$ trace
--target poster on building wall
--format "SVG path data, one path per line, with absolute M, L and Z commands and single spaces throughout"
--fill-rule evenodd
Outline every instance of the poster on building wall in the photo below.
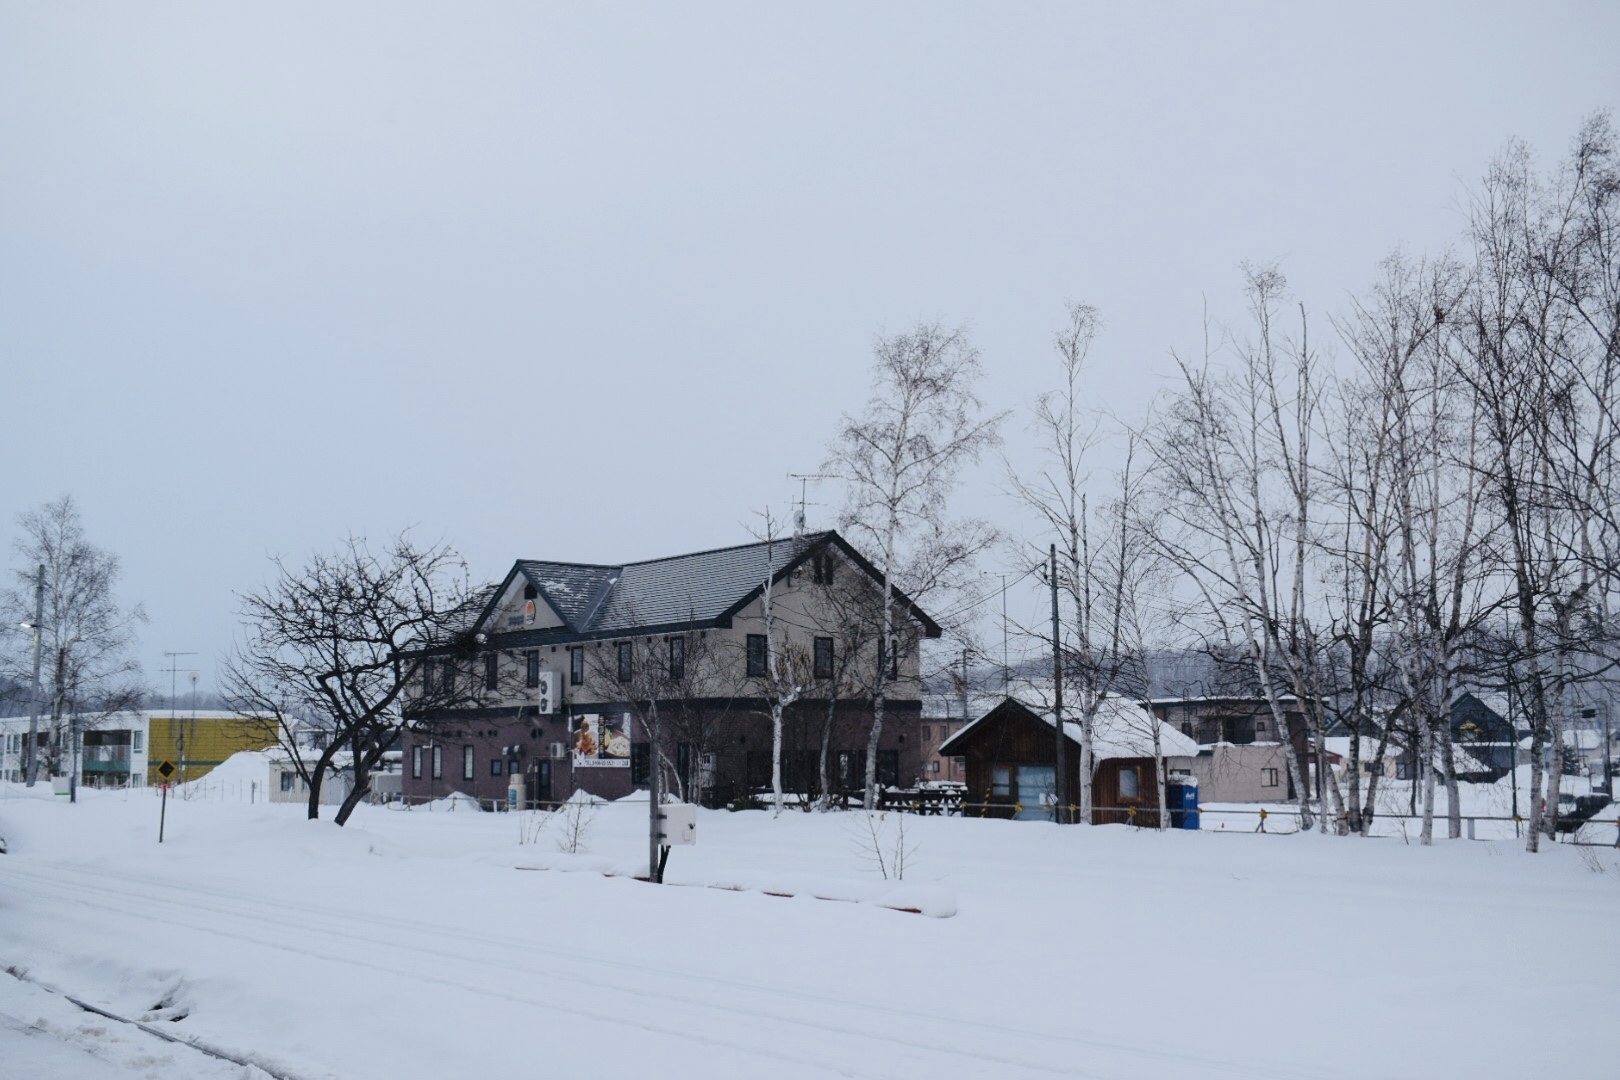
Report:
M 573 716 L 571 724 L 572 757 L 574 767 L 629 767 L 631 755 L 631 713 L 581 714 Z

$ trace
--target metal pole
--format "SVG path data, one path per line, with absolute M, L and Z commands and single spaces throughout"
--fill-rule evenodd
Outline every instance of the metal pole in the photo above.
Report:
M 1514 718 L 1514 694 L 1517 684 L 1516 675 L 1510 663 L 1508 685 L 1508 715 L 1505 719 L 1508 727 L 1510 752 L 1510 783 L 1512 795 L 1512 813 L 1516 838 L 1520 835 L 1519 823 L 1520 817 L 1517 775 L 1519 742 L 1516 722 Z
M 34 641 L 28 751 L 29 757 L 26 773 L 26 786 L 31 787 L 36 783 L 38 764 L 38 731 L 43 608 L 45 565 L 39 564 L 36 582 L 36 604 L 33 625 Z
M 1061 824 L 1067 821 L 1064 782 L 1066 778 L 1065 745 L 1062 704 L 1062 671 L 1058 598 L 1056 547 L 1055 542 L 1050 549 L 1050 580 L 1053 654 L 1054 694 L 1053 702 L 1055 737 L 1055 767 L 1054 780 L 1055 820 Z
M 648 784 L 649 806 L 649 858 L 648 881 L 660 884 L 660 851 L 663 832 L 663 818 L 659 790 L 661 757 L 656 731 L 648 730 L 649 750 L 649 769 Z
M 1604 789 L 1607 794 L 1613 795 L 1613 786 L 1612 763 L 1610 747 L 1610 700 L 1606 695 L 1602 703 L 1602 729 L 1603 747 Z
M 164 829 L 166 821 L 166 806 L 168 787 L 167 781 L 164 781 L 161 786 L 162 790 L 161 798 L 160 819 L 160 829 L 158 841 L 161 844 L 164 838 Z
M 1001 597 L 1003 630 L 1003 690 L 1004 696 L 1008 696 L 1010 691 L 1009 640 L 1007 608 L 1007 586 L 1006 575 L 1003 572 Z
M 81 739 L 80 718 L 75 699 L 70 712 L 70 725 L 72 745 L 72 758 L 69 787 L 70 803 L 77 803 L 77 790 L 81 765 Z
M 962 674 L 960 698 L 963 724 L 968 721 L 969 695 L 968 681 L 969 677 L 969 648 L 964 647 L 962 653 Z
M 51 716 L 51 730 L 54 738 L 60 731 L 60 723 L 64 699 L 63 687 L 65 678 L 65 657 L 66 651 L 59 643 L 56 650 L 55 671 Z M 57 745 L 56 752 L 60 756 L 61 747 Z M 70 793 L 72 791 L 70 778 Z M 58 765 L 60 760 L 58 755 Z

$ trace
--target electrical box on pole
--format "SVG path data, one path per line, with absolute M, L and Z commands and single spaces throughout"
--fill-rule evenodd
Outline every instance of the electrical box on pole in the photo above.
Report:
M 662 806 L 662 833 L 659 840 L 663 846 L 696 845 L 696 805 L 689 803 L 669 803 Z

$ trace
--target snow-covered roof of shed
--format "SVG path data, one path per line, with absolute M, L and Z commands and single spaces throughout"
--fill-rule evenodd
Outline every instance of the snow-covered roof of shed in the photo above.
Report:
M 1154 732 L 1158 733 L 1160 754 L 1165 757 L 1196 757 L 1199 751 L 1196 743 L 1173 726 L 1159 720 L 1138 702 L 1123 697 L 1109 696 L 1099 702 L 1093 724 L 1093 756 L 1095 761 L 1154 756 Z M 940 749 L 940 753 L 950 755 L 949 747 L 966 736 L 991 713 L 986 712 L 953 735 Z M 1064 735 L 1077 746 L 1081 744 L 1082 730 L 1080 721 L 1069 719 L 1070 711 L 1066 709 Z M 1033 708 L 1015 698 L 1003 699 L 1011 701 L 1048 725 L 1054 723 L 1052 710 Z

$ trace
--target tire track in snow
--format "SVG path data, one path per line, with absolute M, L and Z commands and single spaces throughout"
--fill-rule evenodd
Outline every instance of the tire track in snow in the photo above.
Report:
M 600 1008 L 574 1008 L 553 1000 L 423 972 L 417 967 L 396 967 L 373 958 L 334 955 L 333 951 L 304 948 L 239 929 L 209 926 L 194 918 L 182 920 L 155 914 L 146 903 L 168 902 L 172 898 L 111 888 L 104 884 L 64 884 L 28 874 L 56 892 L 60 902 L 120 914 L 321 960 L 369 969 L 381 973 L 602 1023 L 609 1023 L 714 1048 L 722 1048 L 840 1075 L 886 1080 L 895 1074 L 863 1071 L 859 1054 L 855 1063 L 822 1059 L 701 1033 L 692 1028 L 624 1018 Z M 605 991 L 650 999 L 661 1006 L 732 1015 L 758 1024 L 762 1021 L 808 1030 L 818 1035 L 864 1038 L 898 1047 L 910 1054 L 940 1055 L 959 1064 L 961 1058 L 976 1059 L 993 1066 L 1089 1078 L 1097 1075 L 1073 1065 L 1056 1065 L 898 1036 L 891 1032 L 870 1032 L 851 1028 L 846 1020 L 830 1023 L 694 998 L 688 992 L 661 992 L 609 982 L 588 976 L 513 965 L 509 956 L 493 961 L 427 948 L 415 940 L 407 948 L 412 959 L 428 954 L 443 961 L 549 981 L 566 990 L 582 984 Z M 270 923 L 301 932 L 323 934 L 346 944 L 362 943 L 391 950 L 408 951 L 400 942 L 345 930 L 333 930 L 300 920 L 266 917 L 263 911 L 239 911 L 187 900 L 187 912 L 205 910 L 258 928 Z M 85 890 L 115 899 L 143 901 L 137 907 L 84 897 Z
M 287 928 L 402 951 L 399 941 L 368 933 L 384 926 L 403 932 L 457 939 L 478 948 L 501 951 L 494 960 L 424 947 L 419 936 L 410 940 L 409 951 L 476 968 L 512 972 L 566 986 L 580 985 L 670 1004 L 827 1034 L 871 1040 L 954 1061 L 966 1058 L 1001 1067 L 1080 1077 L 1096 1075 L 1078 1064 L 1041 1060 L 1007 1047 L 996 1053 L 948 1037 L 963 1028 L 1023 1043 L 1035 1039 L 1069 1062 L 1086 1057 L 1123 1058 L 1138 1066 L 1147 1061 L 1231 1075 L 1298 1079 L 1313 1074 L 1294 1068 L 1284 1070 L 967 1017 L 937 1014 L 893 1005 L 598 956 L 540 944 L 465 931 L 440 923 L 283 901 L 137 875 L 123 875 L 118 884 L 136 881 L 157 893 L 110 886 L 104 875 L 59 864 L 24 876 L 61 890 L 64 899 L 82 901 L 77 892 L 87 887 L 110 897 L 153 904 L 174 902 L 176 896 L 194 897 L 184 903 L 251 926 L 270 921 Z M 375 960 L 344 957 L 341 961 L 560 1012 L 619 1023 L 649 1031 L 850 1074 L 851 1066 L 790 1056 L 740 1043 L 559 1006 L 555 1001 L 487 990 L 462 982 L 381 966 Z M 764 1009 L 756 999 L 741 1003 L 691 999 L 693 982 L 728 991 L 836 1010 L 837 1020 L 821 1020 Z M 893 1030 L 863 1030 L 851 1025 L 855 1020 L 880 1016 L 938 1027 L 939 1035 L 925 1040 L 900 1036 Z M 671 981 L 675 985 L 662 991 L 600 978 L 602 967 Z M 252 940 L 263 946 L 331 959 L 331 953 L 305 950 L 242 933 L 165 920 L 183 927 Z M 590 966 L 591 972 L 513 964 L 513 950 Z M 150 918 L 150 907 L 111 909 Z M 48 875 L 77 876 L 87 883 L 69 885 Z M 1346 1074 L 1315 1072 L 1323 1078 Z

